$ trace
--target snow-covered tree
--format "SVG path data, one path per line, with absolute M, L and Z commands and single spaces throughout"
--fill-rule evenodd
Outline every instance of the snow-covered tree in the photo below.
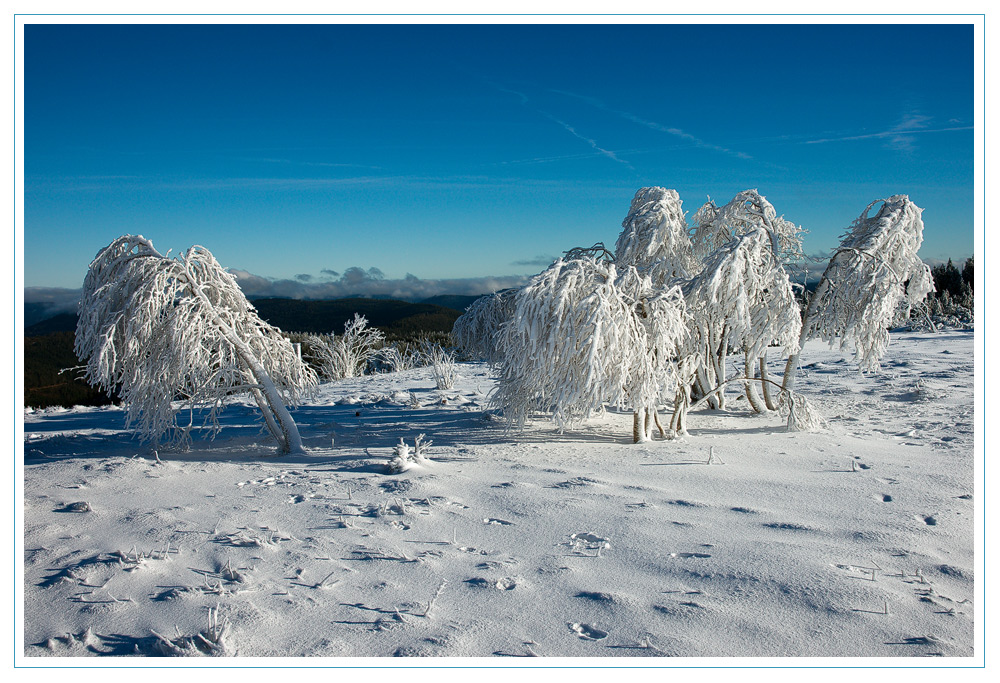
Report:
M 260 408 L 267 428 L 284 452 L 302 452 L 301 438 L 285 403 L 295 404 L 316 382 L 315 374 L 302 363 L 291 344 L 276 329 L 262 321 L 242 293 L 234 277 L 224 270 L 208 250 L 195 245 L 176 259 L 159 253 L 148 239 L 125 234 L 100 251 L 91 264 L 83 286 L 75 344 L 76 354 L 86 362 L 86 380 L 120 396 L 128 422 L 145 440 L 157 440 L 167 435 L 177 446 L 189 443 L 195 409 L 206 408 L 213 433 L 219 430 L 217 414 L 230 394 L 249 393 Z M 178 411 L 187 408 L 190 416 L 186 427 L 178 424 Z
M 480 298 L 473 302 L 455 322 L 451 333 L 454 344 L 469 354 L 487 361 L 492 364 L 497 364 L 502 360 L 497 345 L 499 330 L 504 323 L 510 320 L 513 314 L 516 289 L 507 289 Z
M 501 357 L 499 387 L 493 399 L 511 425 L 523 426 L 531 411 L 549 411 L 560 429 L 573 425 L 609 404 L 634 410 L 634 440 L 649 440 L 657 404 L 666 391 L 672 396 L 677 380 L 675 362 L 677 350 L 686 335 L 684 299 L 679 288 L 655 289 L 650 279 L 631 265 L 620 269 L 608 259 L 584 258 L 557 261 L 515 293 L 513 318 L 502 326 L 498 344 Z
M 344 335 L 338 337 L 333 334 L 326 337 L 315 335 L 307 339 L 307 354 L 311 360 L 317 364 L 323 377 L 329 380 L 338 380 L 363 375 L 368 363 L 384 342 L 384 334 L 376 328 L 367 327 L 367 318 L 356 313 L 353 319 L 345 323 Z
M 734 350 L 743 353 L 746 379 L 753 380 L 753 362 L 764 357 L 767 347 L 773 344 L 783 345 L 788 353 L 797 353 L 801 319 L 789 278 L 774 251 L 772 237 L 767 229 L 759 227 L 751 232 L 739 234 L 705 260 L 702 272 L 684 286 L 692 333 L 685 351 L 698 359 L 696 370 L 696 384 L 700 395 L 709 396 L 726 383 L 726 358 Z M 748 398 L 756 410 L 762 412 L 765 408 L 753 389 L 753 381 L 745 383 Z M 724 408 L 723 393 L 719 391 L 708 400 Z
M 694 256 L 680 197 L 675 190 L 658 187 L 645 187 L 637 191 L 631 203 L 629 211 L 622 224 L 623 229 L 615 245 L 615 258 L 619 267 L 630 265 L 649 275 L 655 285 L 660 286 L 676 278 L 690 277 L 698 271 L 699 266 Z
M 916 254 L 922 242 L 922 210 L 905 195 L 895 195 L 869 204 L 844 235 L 807 306 L 800 335 L 800 345 L 809 339 L 819 338 L 844 347 L 849 343 L 854 346 L 855 359 L 863 371 L 876 371 L 889 343 L 888 328 L 900 317 L 908 316 L 911 307 L 935 290 L 930 270 Z M 787 389 L 793 388 L 799 355 L 795 353 L 788 359 L 783 385 Z M 872 209 L 880 204 L 873 216 Z
M 798 312 L 784 264 L 802 258 L 801 228 L 777 215 L 773 205 L 755 189 L 741 191 L 721 209 L 710 200 L 694 214 L 694 252 L 703 258 L 703 270 L 685 286 L 695 331 L 692 337 L 699 346 L 698 354 L 701 359 L 696 376 L 698 394 L 712 394 L 708 403 L 714 407 L 724 407 L 725 395 L 723 391 L 712 393 L 716 387 L 724 386 L 726 357 L 732 349 L 744 353 L 744 375 L 749 381 L 757 377 L 760 381 L 743 384 L 749 403 L 758 412 L 777 409 L 779 404 L 771 396 L 766 369 L 766 349 L 773 343 L 786 345 L 791 324 L 798 331 Z M 763 401 L 755 391 L 757 382 L 765 392 Z

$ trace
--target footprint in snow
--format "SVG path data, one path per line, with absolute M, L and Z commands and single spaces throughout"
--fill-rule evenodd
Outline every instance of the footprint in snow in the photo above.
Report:
M 609 539 L 588 532 L 571 534 L 569 546 L 570 544 L 575 552 L 580 552 L 586 550 L 596 550 L 599 557 L 601 550 L 610 549 L 611 545 Z
M 609 634 L 593 625 L 577 623 L 568 623 L 569 630 L 584 640 L 591 640 L 593 641 L 605 639 Z
M 468 579 L 465 582 L 473 586 L 481 588 L 491 588 L 505 591 L 514 590 L 516 587 L 516 580 L 510 577 L 503 578 L 496 580 L 479 577 Z
M 55 510 L 56 512 L 77 513 L 85 513 L 93 511 L 91 507 L 86 501 L 80 501 L 78 502 L 71 503 Z
M 597 603 L 610 604 L 617 602 L 617 601 L 612 594 L 596 591 L 582 591 L 577 593 L 574 597 L 593 601 Z

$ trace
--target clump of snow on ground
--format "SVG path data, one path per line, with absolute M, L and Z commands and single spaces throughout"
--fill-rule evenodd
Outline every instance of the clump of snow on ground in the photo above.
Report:
M 560 433 L 544 420 L 532 421 L 524 433 L 509 433 L 485 411 L 494 382 L 485 365 L 459 363 L 453 389 L 438 390 L 428 368 L 324 384 L 314 400 L 294 411 L 308 455 L 279 457 L 261 434 L 252 406 L 232 405 L 222 415 L 224 430 L 214 441 L 196 439 L 189 453 L 164 452 L 140 444 L 122 430 L 123 414 L 116 408 L 24 411 L 24 655 L 41 656 L 598 657 L 819 656 L 854 657 L 974 656 L 974 526 L 973 333 L 956 331 L 937 334 L 896 333 L 882 373 L 860 376 L 840 352 L 813 341 L 806 346 L 796 387 L 825 418 L 822 433 L 786 432 L 783 417 L 752 415 L 733 394 L 726 411 L 697 410 L 690 415 L 688 438 L 631 444 L 632 413 L 608 413 L 577 430 Z

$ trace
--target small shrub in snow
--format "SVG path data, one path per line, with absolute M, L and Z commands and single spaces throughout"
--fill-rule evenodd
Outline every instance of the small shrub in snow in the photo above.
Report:
M 220 622 L 218 612 L 218 607 L 209 610 L 208 617 L 209 624 L 206 629 L 192 636 L 181 636 L 171 639 L 152 631 L 155 638 L 154 647 L 160 654 L 167 656 L 235 656 L 235 652 L 230 643 L 231 627 L 229 620 L 225 618 Z
M 406 371 L 417 367 L 419 361 L 416 354 L 406 349 L 401 350 L 398 345 L 394 344 L 393 345 L 385 346 L 375 352 L 372 358 L 373 364 L 379 372 L 392 373 Z
M 388 465 L 388 472 L 391 474 L 397 474 L 408 470 L 412 467 L 426 464 L 429 462 L 425 454 L 426 450 L 432 443 L 430 440 L 424 441 L 425 434 L 419 434 L 415 440 L 415 444 L 413 450 L 400 436 L 399 443 L 394 447 L 393 456 Z
M 786 391 L 782 393 L 780 406 L 781 414 L 787 414 L 787 432 L 815 432 L 825 428 L 827 423 L 820 414 L 804 396 L 796 392 Z
M 456 377 L 457 367 L 453 356 L 439 344 L 428 341 L 424 341 L 421 345 L 420 353 L 426 365 L 431 367 L 436 386 L 440 390 L 453 388 Z
M 339 337 L 333 334 L 326 336 L 311 336 L 307 338 L 308 347 L 307 354 L 320 369 L 320 375 L 329 380 L 336 380 L 360 376 L 364 374 L 369 362 L 375 355 L 384 340 L 384 335 L 379 329 L 367 327 L 367 318 L 356 313 L 354 319 L 345 324 L 344 334 Z

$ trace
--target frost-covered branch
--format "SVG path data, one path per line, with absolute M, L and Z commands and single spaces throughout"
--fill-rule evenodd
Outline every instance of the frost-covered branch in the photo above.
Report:
M 657 287 L 677 278 L 685 278 L 694 275 L 699 269 L 687 231 L 681 200 L 675 190 L 658 187 L 647 187 L 638 190 L 632 200 L 630 209 L 622 224 L 623 228 L 616 243 L 616 263 L 620 266 L 633 266 L 649 275 Z
M 451 334 L 455 344 L 469 354 L 483 359 L 492 364 L 496 364 L 502 361 L 501 353 L 497 346 L 498 336 L 501 326 L 512 318 L 514 310 L 514 299 L 517 289 L 507 289 L 480 298 L 473 302 L 455 322 Z

